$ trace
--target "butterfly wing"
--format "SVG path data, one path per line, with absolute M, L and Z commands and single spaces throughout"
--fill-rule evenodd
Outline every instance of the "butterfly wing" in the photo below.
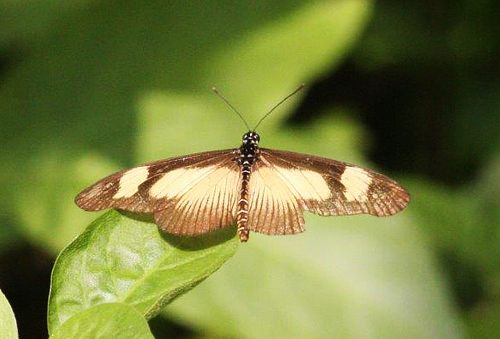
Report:
M 84 210 L 96 211 L 111 208 L 115 208 L 140 213 L 153 213 L 156 223 L 167 232 L 175 234 L 194 235 L 203 233 L 233 224 L 235 217 L 241 175 L 238 164 L 235 160 L 235 150 L 222 150 L 202 153 L 164 160 L 147 164 L 119 172 L 101 180 L 80 193 L 75 199 L 75 203 Z
M 402 210 L 408 205 L 410 197 L 408 192 L 395 181 L 380 174 L 349 164 L 320 157 L 284 151 L 272 150 L 260 148 L 259 160 L 255 163 L 249 186 L 249 209 L 248 226 L 251 230 L 267 234 L 288 234 L 302 232 L 304 223 L 302 214 L 304 210 L 326 216 L 338 215 L 367 214 L 378 216 L 386 216 L 394 214 Z

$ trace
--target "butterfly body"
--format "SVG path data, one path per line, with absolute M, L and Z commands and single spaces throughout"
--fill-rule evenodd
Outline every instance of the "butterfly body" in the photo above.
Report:
M 252 131 L 244 134 L 240 148 L 201 153 L 158 161 L 119 172 L 101 180 L 80 193 L 75 199 L 75 203 L 84 210 L 94 211 L 113 208 L 139 213 L 151 213 L 159 226 L 167 232 L 180 235 L 198 235 L 236 223 L 241 242 L 248 241 L 250 230 L 266 234 L 294 234 L 304 231 L 303 210 L 325 216 L 336 215 L 369 214 L 377 216 L 388 216 L 396 213 L 407 207 L 410 197 L 408 192 L 395 181 L 380 174 L 350 164 L 315 156 L 284 151 L 259 148 L 260 135 Z
M 258 146 L 260 139 L 259 135 L 254 132 L 248 132 L 243 137 L 243 141 L 239 151 L 240 152 L 239 163 L 241 170 L 241 183 L 240 198 L 238 202 L 238 207 L 236 223 L 240 239 L 243 242 L 248 241 L 249 235 L 249 231 L 247 227 L 249 203 L 248 200 L 249 199 L 248 195 L 250 179 L 252 171 L 252 167 L 255 161 L 258 160 L 259 150 Z

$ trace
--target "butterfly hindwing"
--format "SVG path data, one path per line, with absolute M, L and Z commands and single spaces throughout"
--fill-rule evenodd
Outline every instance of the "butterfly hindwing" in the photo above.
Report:
M 295 197 L 293 193 L 285 183 L 279 173 L 273 167 L 268 165 L 266 160 L 260 157 L 254 166 L 249 186 L 249 204 L 248 227 L 251 230 L 266 234 L 289 234 L 304 232 L 304 221 L 299 200 Z
M 268 234 L 289 234 L 303 231 L 304 220 L 301 211 L 306 210 L 321 215 L 335 215 L 370 214 L 377 216 L 387 216 L 399 212 L 407 206 L 410 198 L 408 192 L 401 186 L 393 180 L 375 172 L 345 163 L 320 157 L 283 151 L 265 149 L 261 148 L 250 182 L 250 197 L 249 228 L 255 231 Z
M 99 181 L 82 192 L 75 199 L 76 204 L 83 209 L 93 211 L 114 208 L 140 213 L 153 213 L 157 224 L 169 233 L 189 235 L 199 234 L 232 224 L 234 219 L 240 176 L 240 171 L 234 155 L 234 150 L 222 150 L 191 155 L 154 162 L 119 172 Z

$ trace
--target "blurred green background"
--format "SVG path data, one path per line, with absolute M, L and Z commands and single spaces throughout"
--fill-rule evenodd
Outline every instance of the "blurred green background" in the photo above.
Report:
M 413 195 L 409 209 L 394 217 L 379 219 L 367 216 L 328 218 L 306 215 L 306 232 L 298 236 L 270 237 L 254 234 L 230 261 L 199 286 L 170 305 L 150 323 L 157 338 L 269 338 L 274 337 L 321 338 L 491 338 L 500 336 L 500 49 L 499 3 L 492 0 L 427 1 L 365 0 L 235 2 L 231 1 L 22 1 L 0 0 L 0 287 L 15 311 L 21 338 L 46 338 L 46 307 L 50 271 L 57 253 L 97 217 L 74 206 L 73 197 L 83 188 L 113 171 L 151 160 L 202 151 L 238 146 L 245 128 L 234 113 L 209 90 L 215 84 L 253 125 L 265 112 L 300 83 L 306 83 L 306 89 L 272 115 L 260 126 L 261 146 L 317 154 L 373 168 L 400 180 Z

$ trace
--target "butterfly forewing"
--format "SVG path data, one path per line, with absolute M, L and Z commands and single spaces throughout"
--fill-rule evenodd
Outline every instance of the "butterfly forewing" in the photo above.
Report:
M 116 173 L 99 181 L 82 192 L 75 199 L 76 204 L 84 210 L 95 211 L 110 208 L 116 208 L 139 213 L 153 213 L 157 224 L 170 233 L 190 235 L 198 234 L 210 231 L 220 227 L 231 225 L 234 219 L 240 176 L 239 166 L 235 160 L 234 150 L 222 150 L 202 153 L 164 160 L 147 164 L 134 168 Z
M 408 192 L 401 186 L 393 180 L 377 173 L 346 163 L 314 156 L 283 151 L 264 149 L 260 148 L 259 161 L 255 165 L 250 182 L 250 201 L 249 228 L 255 231 L 268 234 L 289 234 L 303 231 L 304 220 L 302 216 L 302 209 L 321 215 L 348 215 L 365 213 L 377 216 L 387 216 L 399 212 L 407 206 L 410 198 Z

